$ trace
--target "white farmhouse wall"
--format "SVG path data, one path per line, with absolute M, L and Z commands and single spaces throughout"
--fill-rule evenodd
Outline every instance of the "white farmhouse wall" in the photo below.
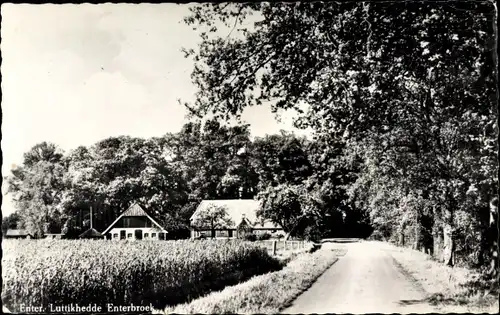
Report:
M 144 240 L 159 240 L 160 233 L 164 233 L 164 236 L 166 233 L 159 231 L 158 228 L 154 227 L 146 227 L 144 228 L 113 228 L 108 232 L 111 236 L 112 241 L 113 240 L 120 240 L 120 235 L 121 231 L 125 231 L 125 239 L 130 240 L 136 240 L 135 231 L 140 230 L 142 231 L 143 239 Z M 155 234 L 155 236 L 152 235 Z

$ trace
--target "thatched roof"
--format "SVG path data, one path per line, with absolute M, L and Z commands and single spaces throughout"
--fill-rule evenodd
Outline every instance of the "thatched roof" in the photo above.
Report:
M 78 236 L 80 237 L 78 238 L 102 238 L 103 236 L 102 234 L 93 228 L 91 228 L 87 230 Z
M 129 217 L 142 216 L 146 217 L 158 228 L 164 233 L 168 233 L 165 228 L 161 225 L 150 215 L 138 204 L 134 203 L 126 210 L 110 225 L 108 227 L 102 234 L 105 234 L 110 231 L 117 222 L 123 217 Z
M 135 203 L 134 203 L 126 210 L 121 214 L 122 217 L 133 216 L 148 216 L 148 215 L 145 211 L 139 204 Z

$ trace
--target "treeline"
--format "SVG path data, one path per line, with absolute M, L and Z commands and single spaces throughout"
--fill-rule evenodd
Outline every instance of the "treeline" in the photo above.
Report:
M 4 228 L 17 225 L 38 237 L 48 233 L 62 233 L 73 237 L 90 227 L 90 208 L 93 208 L 93 227 L 100 231 L 104 230 L 118 215 L 134 202 L 139 202 L 164 224 L 172 237 L 184 237 L 188 235 L 190 217 L 202 199 L 217 199 L 258 198 L 268 201 L 263 215 L 283 225 L 286 230 L 302 237 L 306 229 L 309 237 L 322 233 L 339 235 L 353 229 L 347 228 L 341 231 L 344 222 L 342 212 L 350 221 L 357 222 L 359 215 L 344 205 L 345 197 L 336 186 L 340 182 L 336 177 L 339 171 L 328 173 L 336 154 L 327 157 L 320 154 L 320 143 L 285 132 L 251 140 L 249 126 L 226 126 L 214 121 L 204 123 L 186 123 L 180 132 L 167 134 L 161 137 L 144 139 L 125 136 L 108 138 L 88 147 L 81 146 L 64 154 L 55 144 L 43 142 L 37 145 L 24 155 L 24 164 L 12 171 L 12 175 L 8 177 L 9 191 L 14 197 L 17 212 L 5 220 Z M 306 210 L 305 202 L 311 191 L 316 192 L 317 204 Z M 317 220 L 313 215 L 320 215 L 330 220 Z M 312 227 L 322 225 L 321 230 Z M 295 207 L 289 207 L 295 202 Z

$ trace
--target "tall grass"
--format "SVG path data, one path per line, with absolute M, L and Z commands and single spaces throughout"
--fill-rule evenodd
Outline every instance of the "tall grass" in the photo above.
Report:
M 50 304 L 60 306 L 74 304 L 85 305 L 94 304 L 102 306 L 105 311 L 107 302 L 116 305 L 152 305 L 158 308 L 185 302 L 205 294 L 213 290 L 219 290 L 228 285 L 237 283 L 252 276 L 280 269 L 281 265 L 279 261 L 269 256 L 266 250 L 245 242 L 237 241 L 218 242 L 208 241 L 128 242 L 70 240 L 24 240 L 12 241 L 8 240 L 3 243 L 4 256 L 2 260 L 3 273 L 2 298 L 4 305 L 12 311 L 19 310 L 20 304 L 46 306 Z

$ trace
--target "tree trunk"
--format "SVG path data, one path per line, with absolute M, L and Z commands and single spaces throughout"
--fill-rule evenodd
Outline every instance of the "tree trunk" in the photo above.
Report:
M 296 227 L 298 226 L 303 217 L 304 216 L 300 216 L 294 224 L 292 228 L 290 230 L 285 236 L 285 241 L 287 241 Z
M 442 259 L 443 251 L 443 247 L 444 239 L 443 232 L 441 227 L 438 226 L 434 228 L 433 239 L 433 256 L 437 259 Z
M 443 259 L 443 263 L 448 266 L 453 266 L 455 257 L 454 258 L 455 245 L 453 231 L 454 226 L 453 221 L 453 213 L 454 209 L 455 201 L 449 190 L 446 193 L 447 204 L 444 209 L 443 214 L 443 234 L 444 238 Z
M 404 247 L 405 245 L 405 237 L 404 232 L 402 229 L 399 233 L 399 242 L 400 246 Z
M 477 259 L 477 263 L 476 261 L 478 267 L 483 266 L 486 264 L 485 258 L 487 257 L 488 252 L 489 248 L 488 241 L 488 227 L 481 232 L 480 239 L 480 246 L 478 255 Z
M 454 244 L 453 227 L 449 222 L 445 222 L 444 225 L 444 229 L 443 233 L 444 239 L 443 258 L 443 262 L 445 265 L 452 266 L 454 265 L 454 249 L 455 251 Z
M 415 236 L 413 248 L 415 250 L 420 250 L 421 246 L 420 241 L 420 222 L 417 221 L 415 226 L 414 228 Z
M 288 232 L 285 236 L 284 241 L 287 241 L 289 238 L 291 234 L 291 232 Z
M 490 217 L 489 235 L 491 247 L 491 256 L 490 267 L 488 271 L 488 275 L 494 278 L 496 278 L 498 274 L 498 265 L 499 261 L 498 250 L 499 250 L 498 245 L 498 231 L 499 233 L 498 224 L 498 200 L 496 197 L 490 204 Z

